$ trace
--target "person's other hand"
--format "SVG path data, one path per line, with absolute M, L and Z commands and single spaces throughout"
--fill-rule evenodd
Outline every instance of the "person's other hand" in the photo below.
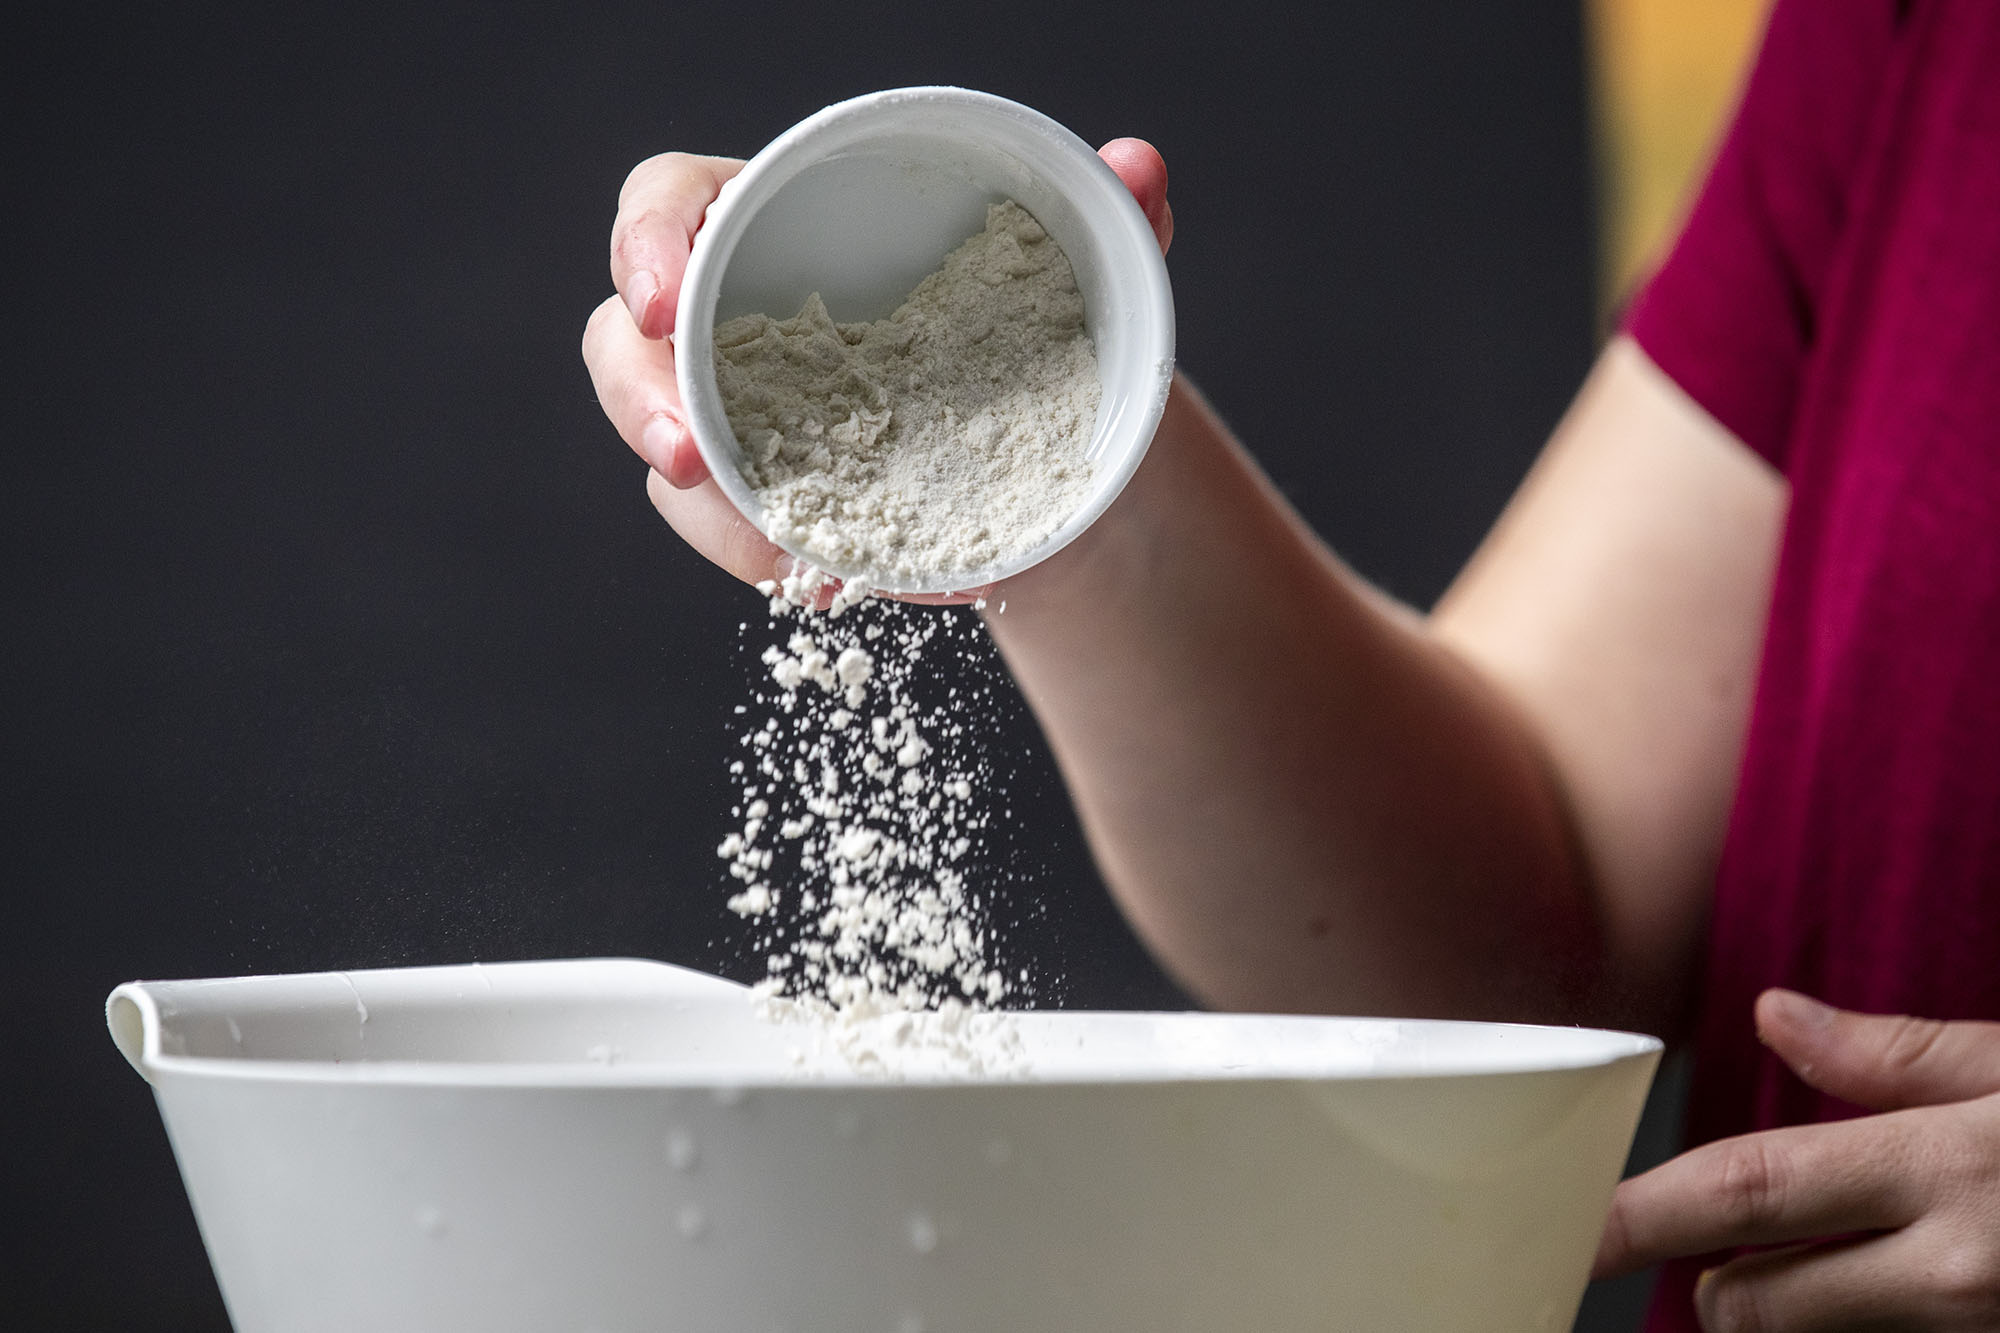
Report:
M 589 317 L 581 346 L 602 408 L 625 442 L 649 465 L 648 494 L 663 517 L 694 549 L 737 577 L 752 583 L 784 576 L 792 561 L 739 514 L 710 477 L 688 430 L 676 378 L 672 335 L 682 280 L 695 234 L 723 185 L 743 167 L 739 160 L 669 153 L 641 162 L 625 181 L 611 238 L 610 269 L 617 294 L 603 302 Z M 1160 155 L 1143 140 L 1125 138 L 1106 144 L 1100 154 L 1133 192 L 1165 252 L 1174 232 L 1165 167 Z
M 1695 1149 L 1618 1187 L 1593 1276 L 1617 1276 L 1665 1259 L 1744 1247 L 1767 1247 L 1708 1270 L 1696 1288 L 1697 1311 L 1704 1330 L 1770 1333 L 1870 1329 L 2000 1329 L 2000 1023 L 1944 1022 L 1843 1012 L 1786 990 L 1763 993 L 1755 1009 L 1759 1035 L 1807 1084 L 1879 1114 L 1842 1122 L 1785 1128 L 1734 1138 Z

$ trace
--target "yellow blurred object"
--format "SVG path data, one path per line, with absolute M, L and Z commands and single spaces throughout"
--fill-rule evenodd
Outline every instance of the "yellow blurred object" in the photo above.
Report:
M 1769 0 L 1585 0 L 1585 18 L 1591 59 L 1595 133 L 1600 185 L 1600 293 L 1605 309 L 1615 309 L 1650 268 L 1678 226 L 1729 112 L 1762 27 Z

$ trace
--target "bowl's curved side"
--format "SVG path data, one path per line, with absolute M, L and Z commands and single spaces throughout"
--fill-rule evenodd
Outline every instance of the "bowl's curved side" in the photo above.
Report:
M 928 1074 L 900 1085 L 840 1073 L 805 1079 L 785 1059 L 796 1033 L 759 1020 L 742 987 L 636 959 L 138 983 L 113 993 L 112 1034 L 150 1079 L 232 1317 L 243 1332 L 378 1327 L 520 1331 L 582 1326 L 734 1330 L 749 1327 L 1117 1330 L 1310 1329 L 1561 1329 L 1571 1318 L 1660 1047 L 1630 1035 L 1496 1025 L 1217 1015 L 1032 1015 L 1018 1019 L 1032 1064 L 995 1080 Z
M 488 1087 L 207 1078 L 191 1063 L 162 1070 L 155 1089 L 233 1319 L 243 1332 L 391 1327 L 497 1330 L 598 1327 L 885 1329 L 1304 1330 L 1336 1326 L 1435 1333 L 1568 1327 L 1655 1058 L 1648 1053 L 1578 1070 L 1387 1079 L 897 1085 L 803 1084 L 743 1090 L 629 1086 Z

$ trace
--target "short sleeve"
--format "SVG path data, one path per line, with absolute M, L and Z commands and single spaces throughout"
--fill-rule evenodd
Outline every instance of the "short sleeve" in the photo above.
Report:
M 1628 308 L 1623 327 L 1670 378 L 1743 442 L 1782 470 L 1787 464 L 1794 411 L 1826 288 L 1837 257 L 1858 161 L 1893 45 L 1900 7 L 1891 0 L 1778 0 L 1731 124 L 1676 244 Z

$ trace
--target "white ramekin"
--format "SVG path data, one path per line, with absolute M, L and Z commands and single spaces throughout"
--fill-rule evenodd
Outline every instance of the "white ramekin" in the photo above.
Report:
M 1150 226 L 1127 188 L 1085 141 L 1043 114 L 999 96 L 951 87 L 916 87 L 875 92 L 827 107 L 778 136 L 726 185 L 695 239 L 679 298 L 675 339 L 678 379 L 695 442 L 723 492 L 760 530 L 769 531 L 762 504 L 743 476 L 741 451 L 726 418 L 713 371 L 713 327 L 747 312 L 789 317 L 817 290 L 839 322 L 885 317 L 955 247 L 982 228 L 988 204 L 1011 198 L 1033 214 L 1063 248 L 1075 271 L 1098 360 L 1103 395 L 1088 452 L 1094 475 L 1086 500 L 1049 538 L 1026 552 L 985 567 L 889 581 L 891 592 L 942 592 L 983 586 L 1036 564 L 1069 543 L 1107 508 L 1137 469 L 1162 414 L 1174 362 L 1174 312 L 1165 264 Z M 831 568 L 807 550 L 784 544 L 790 554 L 831 574 L 882 584 L 869 570 Z

